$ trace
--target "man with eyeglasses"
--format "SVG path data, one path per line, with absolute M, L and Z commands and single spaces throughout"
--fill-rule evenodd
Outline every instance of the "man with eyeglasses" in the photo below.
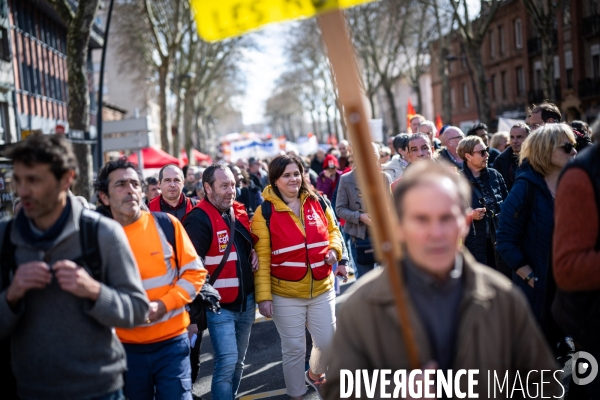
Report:
M 159 212 L 165 212 L 175 216 L 181 222 L 186 214 L 198 203 L 197 199 L 187 197 L 183 194 L 184 182 L 184 177 L 183 172 L 176 164 L 168 164 L 159 170 L 159 186 L 162 194 L 149 202 L 148 207 L 150 211 Z
M 465 136 L 461 129 L 455 126 L 450 126 L 444 131 L 444 135 L 446 139 L 446 148 L 439 152 L 439 156 L 457 167 L 458 171 L 463 169 L 463 161 L 459 156 L 457 152 L 457 148 L 458 144 Z
M 530 115 L 528 124 L 532 132 L 533 131 L 547 123 L 560 123 L 562 119 L 561 113 L 559 109 L 556 105 L 552 103 L 545 102 L 537 106 L 534 104 Z
M 464 162 L 464 167 L 462 171 L 469 182 L 471 187 L 471 204 L 473 221 L 470 225 L 470 229 L 465 241 L 465 245 L 478 262 L 497 269 L 494 246 L 495 238 L 495 228 L 497 224 L 497 216 L 500 212 L 501 205 L 509 193 L 501 174 L 492 168 L 488 168 L 487 164 L 489 157 L 489 149 L 481 138 L 473 135 L 460 141 L 457 148 L 458 154 Z M 500 271 L 509 278 L 513 275 L 509 269 Z

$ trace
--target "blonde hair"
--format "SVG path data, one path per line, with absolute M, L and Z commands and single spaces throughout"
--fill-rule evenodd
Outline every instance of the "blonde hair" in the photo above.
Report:
M 565 139 L 574 145 L 576 144 L 574 135 L 570 126 L 564 123 L 551 123 L 543 125 L 527 136 L 522 146 L 519 156 L 520 158 L 519 163 L 522 164 L 525 158 L 534 170 L 546 176 L 555 168 L 552 162 L 552 155 L 554 148 L 562 144 Z
M 472 154 L 475 147 L 479 144 L 485 145 L 482 139 L 478 136 L 468 136 L 461 140 L 458 145 L 456 150 L 458 155 L 463 161 L 467 162 L 465 155 L 468 154 Z
M 509 132 L 504 131 L 500 131 L 492 135 L 490 141 L 490 147 L 498 149 L 499 146 L 501 141 L 501 138 L 505 138 L 507 140 L 507 144 L 510 140 L 510 137 Z

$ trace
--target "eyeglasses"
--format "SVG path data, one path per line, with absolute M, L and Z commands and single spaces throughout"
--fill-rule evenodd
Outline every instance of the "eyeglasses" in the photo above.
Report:
M 482 150 L 477 151 L 473 151 L 472 155 L 477 153 L 481 155 L 481 157 L 484 157 L 489 154 L 489 147 L 486 148 Z
M 448 138 L 447 141 L 448 141 L 459 138 L 460 139 L 462 140 L 464 137 L 465 136 L 454 136 L 456 137 Z
M 576 146 L 571 143 L 566 143 L 557 147 L 562 148 L 565 153 L 566 154 L 570 154 Z

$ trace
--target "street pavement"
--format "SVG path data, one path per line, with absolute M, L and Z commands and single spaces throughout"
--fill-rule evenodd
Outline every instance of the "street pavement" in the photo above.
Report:
M 246 357 L 244 372 L 238 394 L 240 400 L 262 399 L 266 398 L 278 400 L 286 400 L 290 398 L 285 393 L 285 384 L 283 375 L 280 337 L 272 320 L 264 318 L 257 311 L 257 319 L 252 328 L 249 346 Z M 201 365 L 198 379 L 194 385 L 193 392 L 196 396 L 201 396 L 203 400 L 212 400 L 210 390 L 212 373 L 214 369 L 213 349 L 207 329 L 204 333 L 201 349 Z M 308 400 L 319 400 L 315 390 L 308 386 L 308 390 L 303 399 Z M 340 286 L 340 296 L 352 285 L 354 279 L 352 275 L 347 283 Z

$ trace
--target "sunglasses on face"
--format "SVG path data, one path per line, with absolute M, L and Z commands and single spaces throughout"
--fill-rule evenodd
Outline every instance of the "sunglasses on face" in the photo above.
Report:
M 558 147 L 563 149 L 563 150 L 566 154 L 570 154 L 575 147 L 576 146 L 571 143 L 566 143 Z
M 473 154 L 480 154 L 482 158 L 489 154 L 489 147 L 488 147 L 482 150 L 477 151 L 473 151 L 472 155 Z

